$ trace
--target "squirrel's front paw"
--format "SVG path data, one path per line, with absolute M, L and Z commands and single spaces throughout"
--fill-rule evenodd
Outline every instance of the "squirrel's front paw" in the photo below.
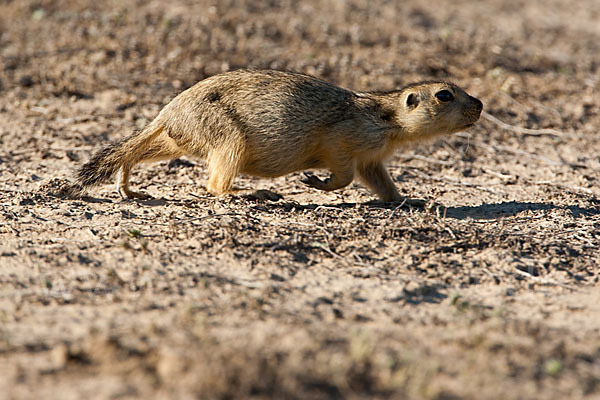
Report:
M 309 186 L 319 189 L 323 187 L 324 183 L 322 180 L 313 174 L 308 172 L 304 172 L 304 177 L 300 179 L 301 182 Z

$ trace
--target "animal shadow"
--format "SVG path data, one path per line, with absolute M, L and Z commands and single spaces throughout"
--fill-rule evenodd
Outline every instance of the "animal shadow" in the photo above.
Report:
M 471 206 L 449 207 L 446 211 L 446 217 L 460 220 L 469 218 L 478 220 L 491 219 L 514 216 L 526 211 L 541 211 L 562 209 L 570 211 L 574 218 L 587 217 L 600 214 L 600 207 L 595 207 L 587 208 L 576 206 L 560 206 L 549 203 L 521 202 L 512 201 L 492 204 L 482 204 L 478 206 Z

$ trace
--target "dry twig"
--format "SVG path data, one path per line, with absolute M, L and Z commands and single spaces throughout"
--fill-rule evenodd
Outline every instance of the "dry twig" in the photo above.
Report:
M 520 127 L 508 124 L 495 117 L 485 111 L 480 115 L 487 120 L 499 126 L 504 129 L 518 133 L 533 136 L 541 136 L 546 135 L 550 136 L 559 137 L 564 136 L 564 133 L 553 129 L 532 129 Z

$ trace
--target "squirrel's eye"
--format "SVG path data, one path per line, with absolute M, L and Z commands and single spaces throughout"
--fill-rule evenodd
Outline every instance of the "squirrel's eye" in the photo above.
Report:
M 448 102 L 453 100 L 454 98 L 453 94 L 450 91 L 446 90 L 442 90 L 438 92 L 435 95 L 437 98 L 438 99 L 443 102 Z

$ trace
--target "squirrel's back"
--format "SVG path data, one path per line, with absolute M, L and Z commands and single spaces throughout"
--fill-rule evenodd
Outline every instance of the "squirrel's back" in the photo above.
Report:
M 241 172 L 262 176 L 277 176 L 307 167 L 320 167 L 318 154 L 327 140 L 336 133 L 336 126 L 348 123 L 361 112 L 357 107 L 355 93 L 311 76 L 295 72 L 238 70 L 210 77 L 185 90 L 165 107 L 166 131 L 177 143 L 194 144 L 196 155 L 206 156 L 214 146 L 222 146 L 233 140 L 243 140 L 247 158 Z

